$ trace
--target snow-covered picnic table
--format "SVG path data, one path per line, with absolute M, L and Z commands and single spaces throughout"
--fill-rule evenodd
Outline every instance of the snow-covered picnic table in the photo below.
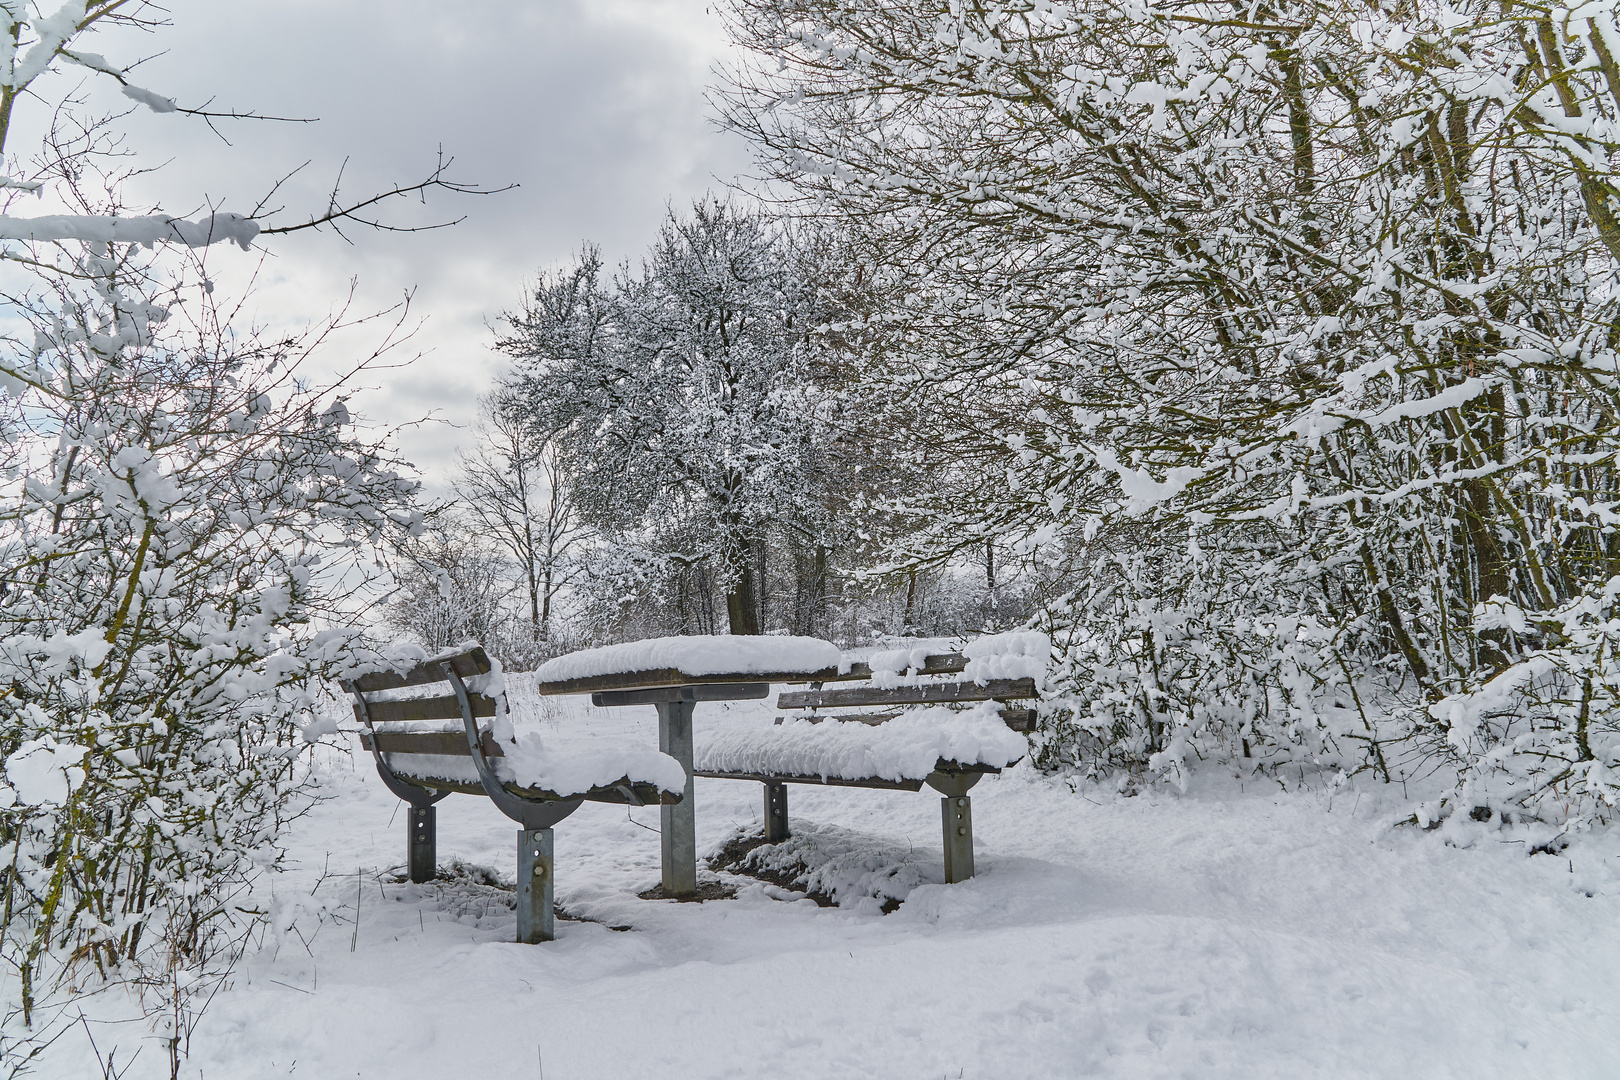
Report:
M 811 682 L 837 676 L 841 650 L 828 641 L 804 637 L 691 636 L 648 640 L 580 651 L 552 659 L 538 670 L 539 692 L 546 695 L 591 693 L 594 706 L 603 707 L 653 704 L 659 717 L 659 750 L 679 761 L 686 773 L 684 796 L 677 804 L 660 806 L 662 886 L 666 896 L 689 896 L 697 890 L 694 797 L 694 750 L 693 715 L 697 702 L 758 699 L 768 696 L 771 682 Z
M 973 876 L 969 789 L 982 776 L 1017 762 L 1028 750 L 1021 734 L 1034 719 L 1030 710 L 1002 708 L 1004 701 L 1035 697 L 1048 646 L 1042 636 L 1025 634 L 982 639 L 963 654 L 927 655 L 924 650 L 890 651 L 855 663 L 832 644 L 815 638 L 706 636 L 654 639 L 573 653 L 546 663 L 538 672 L 541 694 L 590 693 L 596 707 L 654 704 L 659 715 L 659 750 L 680 762 L 687 775 L 683 799 L 660 807 L 664 894 L 681 897 L 697 891 L 694 776 L 758 781 L 765 785 L 765 839 L 771 843 L 788 838 L 786 783 L 811 783 L 918 790 L 925 784 L 941 792 L 947 881 Z M 765 698 L 772 683 L 812 683 L 811 691 L 782 694 L 778 706 L 809 713 L 764 724 L 759 717 L 729 717 L 709 723 L 700 742 L 694 734 L 693 715 L 698 702 Z M 881 714 L 824 714 L 819 708 L 876 704 L 894 709 Z M 871 679 L 872 686 L 822 691 L 821 683 Z M 978 703 L 966 712 L 945 708 L 944 703 Z M 959 676 L 964 682 L 929 681 L 930 676 Z M 828 718 L 860 723 L 825 723 Z

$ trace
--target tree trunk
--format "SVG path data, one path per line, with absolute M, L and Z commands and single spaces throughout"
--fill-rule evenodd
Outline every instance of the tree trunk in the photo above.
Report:
M 915 609 L 917 590 L 917 573 L 913 570 L 908 576 L 908 584 L 902 630 L 902 636 L 914 636 L 916 632 L 915 627 Z
M 538 636 L 536 641 L 544 641 L 549 640 L 549 623 L 552 599 L 554 591 L 554 571 L 549 561 L 544 574 L 544 591 L 536 621 Z
M 758 635 L 760 631 L 754 569 L 751 561 L 745 558 L 737 570 L 732 588 L 727 594 L 727 607 L 729 622 L 729 632 L 734 635 Z
M 818 544 L 815 549 L 811 599 L 809 632 L 813 635 L 825 628 L 828 599 L 828 550 L 826 546 Z

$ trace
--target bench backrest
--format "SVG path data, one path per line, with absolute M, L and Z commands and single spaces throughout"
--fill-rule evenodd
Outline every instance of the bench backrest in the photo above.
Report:
M 389 671 L 371 673 L 340 684 L 356 698 L 353 708 L 357 721 L 363 725 L 362 746 L 382 753 L 472 756 L 464 729 L 415 731 L 407 730 L 377 730 L 378 725 L 403 725 L 418 722 L 464 721 L 460 698 L 453 692 L 436 696 L 380 701 L 371 696 L 393 690 L 449 682 L 447 667 L 463 680 L 490 673 L 494 668 L 483 647 L 475 647 L 457 652 L 430 657 L 404 673 Z M 499 704 L 494 697 L 468 691 L 467 702 L 474 719 L 496 716 Z M 480 743 L 485 756 L 502 756 L 500 745 L 485 728 Z
M 776 702 L 780 709 L 810 709 L 812 722 L 824 719 L 880 724 L 900 713 L 908 705 L 945 704 L 1033 699 L 1039 695 L 1033 678 L 987 680 L 983 685 L 972 681 L 916 681 L 915 685 L 889 687 L 873 686 L 825 688 L 825 682 L 850 682 L 873 679 L 875 673 L 866 662 L 851 663 L 849 672 L 811 683 L 808 690 L 782 692 Z M 968 658 L 958 653 L 927 655 L 922 665 L 910 667 L 901 677 L 957 675 L 966 669 Z M 1002 708 L 1001 716 L 1011 729 L 1021 731 L 1033 730 L 1036 711 L 1026 708 Z M 820 713 L 821 709 L 838 709 L 865 706 L 885 706 L 891 710 L 883 713 Z

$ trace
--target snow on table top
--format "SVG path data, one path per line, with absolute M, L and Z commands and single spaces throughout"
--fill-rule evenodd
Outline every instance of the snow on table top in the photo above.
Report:
M 686 783 L 685 772 L 677 760 L 645 744 L 629 740 L 571 736 L 553 733 L 524 732 L 518 735 L 515 743 L 503 742 L 504 757 L 487 758 L 499 780 L 564 796 L 578 794 L 628 778 L 630 782 L 655 784 L 662 791 L 683 792 Z M 480 783 L 475 766 L 470 756 L 411 754 L 384 754 L 390 769 L 403 776 L 424 779 L 435 778 L 473 784 Z
M 851 780 L 878 778 L 893 781 L 924 779 L 940 760 L 1002 768 L 1019 761 L 1028 751 L 1027 738 L 1006 728 L 997 702 L 986 702 L 971 710 L 961 712 L 938 706 L 915 709 L 879 725 L 829 720 L 814 725 L 805 719 L 790 719 L 778 725 L 755 718 L 709 718 L 696 726 L 695 767 L 703 771 L 792 775 Z
M 810 674 L 838 667 L 841 651 L 830 642 L 810 637 L 711 635 L 658 638 L 580 651 L 555 658 L 541 666 L 537 673 L 540 683 L 562 683 L 583 679 L 657 671 L 673 671 L 689 679 L 718 675 Z

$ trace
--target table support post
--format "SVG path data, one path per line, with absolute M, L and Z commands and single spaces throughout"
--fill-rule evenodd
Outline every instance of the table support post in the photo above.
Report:
M 763 786 L 764 790 L 764 838 L 767 843 L 779 843 L 790 838 L 787 803 L 787 784 L 779 782 L 765 782 Z
M 974 857 L 972 839 L 971 799 L 965 795 L 941 798 L 945 879 L 947 883 L 955 883 L 967 880 L 974 876 Z
M 659 749 L 679 761 L 686 774 L 684 794 L 680 804 L 660 806 L 662 885 L 666 896 L 691 896 L 697 890 L 693 761 L 693 717 L 695 702 L 676 700 L 656 703 L 659 720 Z
M 436 807 L 429 805 L 412 805 L 408 821 L 409 830 L 407 851 L 409 880 L 416 883 L 431 881 L 436 876 Z

